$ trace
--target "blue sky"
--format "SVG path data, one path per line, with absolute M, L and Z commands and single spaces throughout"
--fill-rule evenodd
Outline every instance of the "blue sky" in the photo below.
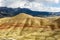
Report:
M 60 0 L 0 0 L 0 7 L 5 6 L 3 7 L 7 7 L 18 8 L 16 7 L 24 8 L 28 8 L 35 11 L 56 11 L 54 12 L 59 11 L 60 13 Z
M 47 7 L 60 7 L 60 2 L 58 3 L 48 3 L 44 2 L 44 5 Z

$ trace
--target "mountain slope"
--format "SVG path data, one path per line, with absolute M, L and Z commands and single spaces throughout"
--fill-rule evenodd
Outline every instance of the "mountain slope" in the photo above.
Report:
M 34 16 L 38 16 L 40 17 L 43 16 L 41 17 L 50 16 L 59 16 L 60 14 L 60 12 L 53 12 L 41 11 L 33 11 L 27 8 L 10 8 L 4 7 L 0 7 L 0 18 L 5 17 L 10 17 L 18 15 L 20 13 L 24 13 L 29 14 Z

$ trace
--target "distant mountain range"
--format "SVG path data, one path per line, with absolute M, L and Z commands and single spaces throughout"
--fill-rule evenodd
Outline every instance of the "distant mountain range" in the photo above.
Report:
M 29 9 L 25 8 L 10 8 L 4 7 L 0 7 L 0 18 L 3 17 L 9 17 L 17 15 L 21 13 L 24 13 L 29 14 L 35 16 L 52 16 L 50 15 L 54 16 L 52 15 L 60 16 L 60 12 L 49 12 L 37 11 L 33 11 Z

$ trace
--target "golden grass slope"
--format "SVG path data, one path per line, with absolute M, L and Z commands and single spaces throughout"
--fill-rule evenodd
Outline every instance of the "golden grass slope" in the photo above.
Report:
M 18 15 L 13 17 L 2 18 L 0 19 L 0 36 L 1 38 L 5 38 L 6 36 L 8 39 L 10 36 L 11 38 L 15 38 L 16 40 L 25 40 L 26 39 L 26 40 L 45 40 L 46 39 L 46 40 L 55 40 L 55 39 L 59 39 L 58 37 L 60 36 L 60 34 L 59 34 L 60 32 L 58 33 L 57 30 L 60 31 L 59 29 L 60 29 L 60 17 L 46 17 L 46 18 L 41 18 L 41 17 L 33 17 L 33 16 L 24 13 L 22 13 Z M 49 37 L 50 39 L 44 37 Z M 57 38 L 54 37 L 57 36 Z M 57 36 L 58 34 L 59 36 Z M 55 34 L 57 34 L 55 35 Z M 40 36 L 39 36 L 40 35 Z M 37 36 L 37 37 L 36 37 Z M 42 38 L 41 38 L 42 37 Z M 45 39 L 44 38 L 45 38 Z
M 44 27 L 48 27 L 48 25 L 51 29 L 54 28 L 52 29 L 60 28 L 60 24 L 59 26 L 60 21 L 60 17 L 50 17 L 46 18 L 48 17 L 44 18 L 38 17 L 34 17 L 30 15 L 22 13 L 18 15 L 17 16 L 4 18 L 0 19 L 0 29 L 4 29 L 7 28 L 5 29 L 12 27 L 12 26 L 17 27 L 26 27 L 24 26 L 28 27 L 32 27 L 36 28 L 37 26 L 37 28 Z M 56 24 L 56 25 L 55 26 L 55 24 Z

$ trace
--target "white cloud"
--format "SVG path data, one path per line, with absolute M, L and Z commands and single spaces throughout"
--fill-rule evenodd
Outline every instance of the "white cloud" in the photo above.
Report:
M 10 7 L 14 8 L 19 7 L 23 7 L 26 2 L 22 1 L 20 1 L 22 2 L 18 1 L 16 2 L 15 2 L 11 4 L 8 6 L 6 7 Z
M 58 3 L 59 3 L 59 0 L 46 0 L 47 2 Z
M 47 11 L 58 12 L 60 9 L 60 8 L 52 7 L 46 7 L 44 3 L 47 3 L 49 6 L 48 2 L 51 3 L 59 3 L 59 0 L 0 0 L 0 6 L 5 6 L 15 8 L 19 7 L 24 8 L 28 8 L 34 11 Z
M 2 0 L 0 0 L 0 6 L 2 6 Z
M 55 0 L 55 3 L 59 3 L 59 0 Z

